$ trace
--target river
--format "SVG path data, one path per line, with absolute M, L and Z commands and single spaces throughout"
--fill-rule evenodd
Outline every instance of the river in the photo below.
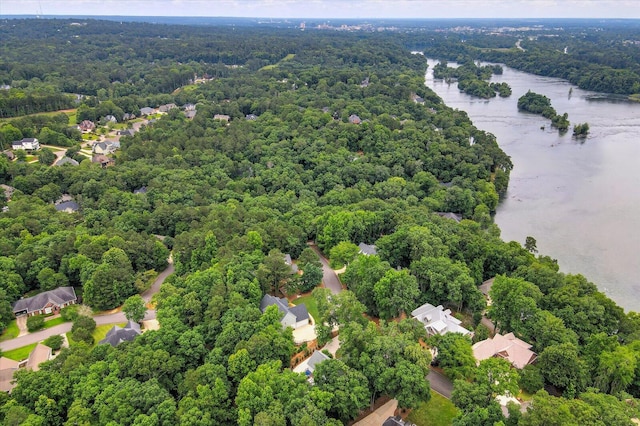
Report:
M 479 99 L 460 92 L 456 83 L 448 84 L 441 80 L 434 80 L 432 70 L 437 61 L 430 60 L 425 84 L 437 93 L 448 106 L 467 112 L 476 127 L 494 134 L 500 146 L 511 158 L 514 164 L 508 191 L 498 207 L 495 220 L 501 229 L 504 241 L 513 240 L 523 244 L 527 235 L 536 238 L 539 252 L 558 260 L 562 272 L 583 274 L 603 292 L 626 310 L 640 311 L 640 104 L 580 89 L 563 80 L 533 75 L 505 67 L 503 75 L 493 76 L 492 81 L 509 83 L 514 93 L 508 98 Z M 571 130 L 562 136 L 550 126 L 550 121 L 540 116 L 517 111 L 517 99 L 529 90 L 547 96 L 559 114 L 568 113 L 571 124 L 589 122 L 590 132 L 586 140 L 579 141 L 572 137 Z

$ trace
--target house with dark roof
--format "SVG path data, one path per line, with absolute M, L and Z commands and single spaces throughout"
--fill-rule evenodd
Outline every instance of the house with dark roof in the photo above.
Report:
M 69 165 L 72 166 L 77 166 L 79 165 L 78 161 L 75 160 L 69 157 L 65 156 L 58 160 L 54 165 L 57 166 Z
M 109 330 L 106 335 L 105 338 L 98 342 L 98 344 L 103 344 L 107 343 L 114 347 L 125 341 L 131 341 L 141 334 L 140 324 L 132 321 L 128 321 L 124 327 L 120 327 L 116 325 Z
M 10 393 L 11 391 L 16 385 L 15 383 L 11 383 L 13 380 L 13 376 L 14 372 L 18 370 L 20 363 L 16 361 L 4 357 L 0 357 L 0 392 L 6 392 Z
M 133 129 L 121 129 L 123 130 L 118 130 L 116 134 L 120 136 L 134 136 L 135 133 Z
M 12 150 L 18 150 L 35 151 L 40 149 L 40 145 L 37 138 L 24 138 L 21 140 L 12 142 Z
M 411 312 L 412 317 L 423 324 L 429 336 L 432 336 L 437 334 L 442 335 L 451 332 L 460 333 L 464 335 L 469 335 L 472 333 L 460 325 L 461 321 L 454 317 L 449 309 L 444 309 L 442 305 L 436 307 L 428 303 L 426 303 Z
M 291 327 L 296 329 L 309 323 L 309 314 L 306 306 L 302 304 L 295 306 L 289 306 L 289 301 L 285 298 L 279 298 L 267 294 L 262 298 L 260 305 L 260 310 L 264 313 L 268 307 L 274 305 L 278 307 L 283 316 L 280 321 L 284 328 Z
M 59 287 L 59 288 L 41 293 L 32 297 L 20 299 L 13 304 L 13 313 L 17 316 L 25 315 L 32 316 L 32 315 L 58 313 L 64 307 L 77 303 L 77 297 L 73 287 Z
M 365 255 L 377 255 L 376 245 L 369 245 L 361 242 L 358 246 L 360 250 L 359 253 Z
M 75 201 L 71 195 L 67 194 L 63 194 L 59 199 L 55 201 L 54 205 L 56 210 L 68 213 L 72 213 L 79 210 L 79 205 Z
M 133 191 L 133 194 L 146 194 L 147 192 L 147 187 L 145 186 L 141 186 L 143 187 L 138 188 Z

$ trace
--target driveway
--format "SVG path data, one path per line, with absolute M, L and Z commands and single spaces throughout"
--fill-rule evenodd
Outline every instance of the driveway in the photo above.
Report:
M 343 289 L 340 281 L 336 273 L 329 265 L 329 263 L 317 246 L 314 244 L 309 244 L 310 247 L 315 251 L 319 258 L 321 262 L 323 271 L 323 281 L 324 287 L 330 289 L 334 295 L 335 294 L 340 293 Z
M 429 380 L 431 389 L 450 400 L 453 388 L 453 383 L 445 375 L 434 369 L 430 369 L 427 379 Z
M 16 322 L 17 326 L 19 329 L 19 333 L 17 337 L 19 337 L 28 334 L 28 331 L 26 323 L 27 317 L 28 319 L 27 315 L 23 315 L 16 317 Z

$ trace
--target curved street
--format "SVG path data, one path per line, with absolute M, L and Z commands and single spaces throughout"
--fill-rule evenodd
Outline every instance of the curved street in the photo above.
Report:
M 69 322 L 46 329 L 31 333 L 9 340 L 0 343 L 0 350 L 4 351 L 8 351 L 39 342 L 53 335 L 63 334 L 71 331 L 72 323 Z M 174 272 L 174 266 L 170 257 L 168 267 L 162 272 L 158 276 L 150 288 L 141 295 L 147 304 L 151 299 L 153 295 L 159 291 L 161 285 L 168 276 Z M 109 314 L 93 315 L 96 325 L 101 325 L 121 323 L 127 321 L 124 313 L 120 312 Z M 156 314 L 155 310 L 147 310 L 144 320 L 156 319 Z

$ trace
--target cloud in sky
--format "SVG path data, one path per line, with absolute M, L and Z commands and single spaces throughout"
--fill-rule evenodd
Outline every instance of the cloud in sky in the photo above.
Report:
M 147 16 L 202 16 L 304 18 L 528 18 L 640 18 L 640 1 L 636 0 L 63 0 L 0 0 L 0 15 L 19 14 L 33 15 L 37 14 L 52 15 L 70 14 L 75 15 L 124 15 Z

